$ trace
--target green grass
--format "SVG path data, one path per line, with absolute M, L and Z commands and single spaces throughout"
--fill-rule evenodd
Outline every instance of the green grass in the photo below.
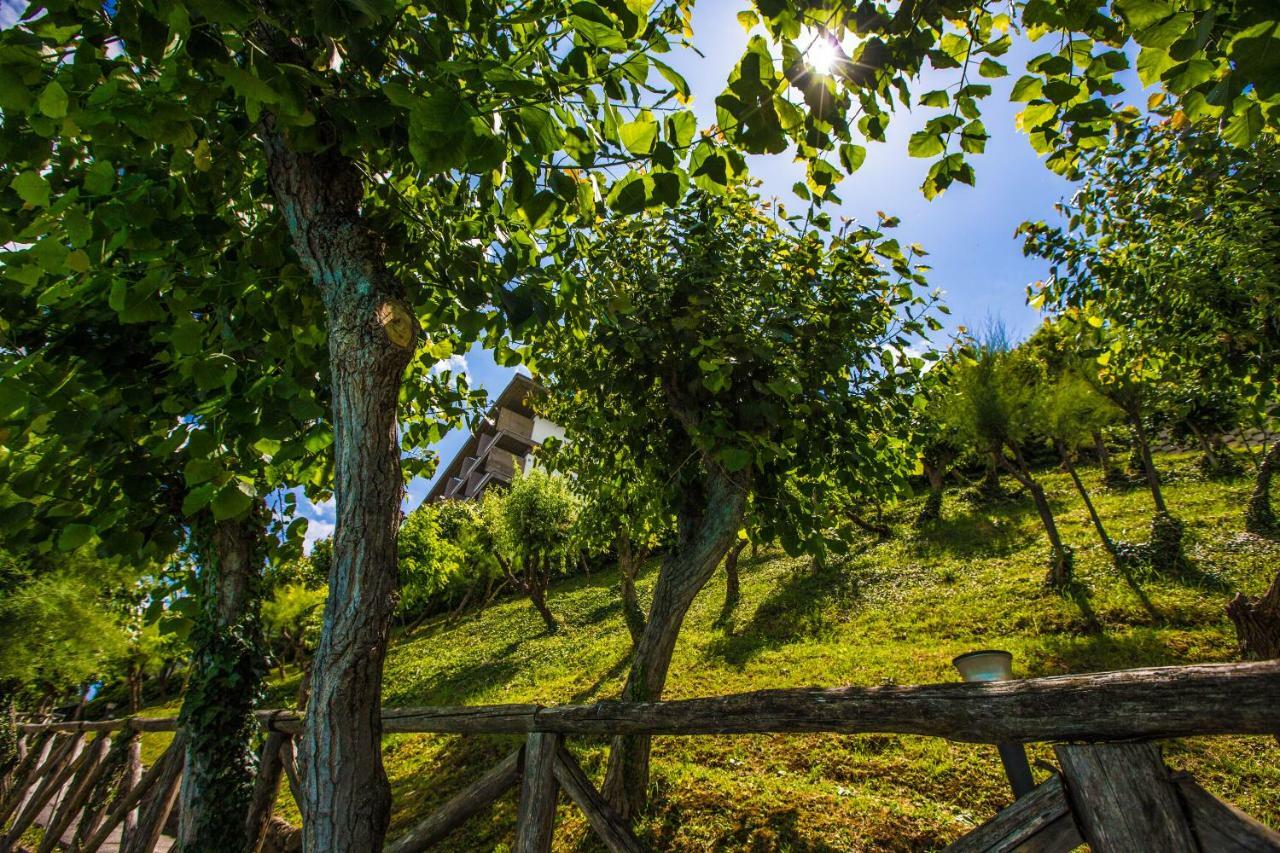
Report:
M 1123 576 L 1110 564 L 1066 475 L 1048 474 L 1043 479 L 1067 541 L 1075 547 L 1078 590 L 1064 597 L 1043 588 L 1048 549 L 1030 502 L 974 512 L 948 494 L 943 520 L 918 533 L 909 524 L 918 506 L 909 502 L 892 515 L 896 536 L 882 545 L 867 541 L 858 552 L 814 574 L 809 563 L 772 552 L 743 560 L 741 604 L 727 620 L 722 618 L 723 576 L 719 572 L 695 603 L 682 632 L 665 695 L 672 699 L 774 687 L 955 681 L 950 659 L 961 651 L 994 646 L 1012 650 L 1020 677 L 1234 659 L 1234 634 L 1222 608 L 1236 589 L 1260 594 L 1280 562 L 1280 544 L 1239 535 L 1249 480 L 1200 481 L 1188 456 L 1162 457 L 1169 506 L 1186 521 L 1191 570 L 1174 578 Z M 652 805 L 637 829 L 655 849 L 730 850 L 938 849 L 1011 801 L 994 748 L 929 738 L 888 736 L 781 735 L 656 738 Z M 389 652 L 384 683 L 387 705 L 581 702 L 618 695 L 629 645 L 616 593 L 617 574 L 608 572 L 559 583 L 549 600 L 567 630 L 548 637 L 529 603 L 514 598 L 457 621 L 439 619 L 395 640 Z M 510 737 L 388 736 L 384 755 L 394 789 L 393 835 L 474 779 L 518 743 Z M 1202 738 L 1167 743 L 1167 762 L 1193 773 L 1206 787 L 1272 826 L 1280 826 L 1280 752 L 1271 738 Z M 1152 506 L 1146 491 L 1102 491 L 1095 471 L 1085 471 L 1100 512 L 1117 539 L 1144 540 Z M 514 795 L 508 794 L 491 814 L 474 820 L 445 847 L 452 850 L 503 850 L 513 836 Z M 559 850 L 599 850 L 581 815 L 562 798 L 556 845 Z M 598 782 L 607 752 L 603 739 L 573 738 L 568 743 Z M 1054 760 L 1047 744 L 1030 747 L 1033 762 Z M 651 590 L 655 566 L 641 578 L 642 593 Z

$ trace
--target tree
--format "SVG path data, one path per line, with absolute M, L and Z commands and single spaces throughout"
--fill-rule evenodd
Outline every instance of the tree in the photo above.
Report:
M 934 159 L 922 189 L 931 198 L 956 181 L 972 184 L 976 176 L 967 156 L 983 152 L 988 135 L 981 118 L 981 103 L 993 90 L 985 80 L 1010 74 L 1000 60 L 1018 35 L 1046 43 L 1046 51 L 1031 58 L 1013 88 L 1012 99 L 1027 104 L 1016 120 L 1048 167 L 1062 174 L 1079 175 L 1087 154 L 1104 145 L 1114 122 L 1130 119 L 1139 111 L 1114 98 L 1123 93 L 1122 75 L 1135 69 L 1143 87 L 1158 86 L 1188 120 L 1213 124 L 1223 140 L 1243 146 L 1280 128 L 1280 72 L 1273 60 L 1280 34 L 1275 5 L 1255 0 L 1244 3 L 1126 0 L 1084 6 L 1065 0 L 1025 0 L 999 5 L 984 0 L 808 3 L 758 0 L 738 17 L 746 28 L 759 27 L 717 101 L 717 124 L 730 143 L 757 153 L 792 150 L 809 166 L 804 192 L 831 199 L 836 182 L 862 165 L 866 150 L 854 140 L 885 141 L 886 129 L 899 104 L 934 111 L 922 129 L 909 136 L 908 153 Z M 814 63 L 814 46 L 824 44 L 828 62 Z M 921 93 L 916 87 L 921 81 L 937 88 Z
M 307 844 L 320 849 L 377 849 L 385 833 L 390 797 L 380 761 L 380 675 L 395 586 L 395 541 L 403 482 L 397 414 L 412 447 L 447 418 L 451 396 L 430 378 L 430 364 L 484 332 L 498 338 L 507 320 L 517 329 L 554 309 L 543 238 L 595 213 L 597 198 L 625 206 L 678 198 L 689 178 L 673 156 L 693 140 L 693 114 L 676 108 L 661 122 L 649 110 L 669 91 L 688 92 L 681 79 L 653 57 L 682 26 L 683 3 L 665 3 L 648 14 L 631 4 L 448 6 L 406 10 L 381 2 L 359 8 L 301 3 L 190 8 L 168 2 L 142 7 L 130 2 L 106 7 L 56 4 L 4 34 L 5 204 L 27 204 L 38 216 L 43 248 L 31 257 L 91 277 L 109 240 L 76 252 L 84 218 L 71 196 L 113 193 L 122 175 L 133 208 L 105 206 L 101 226 L 109 223 L 237 235 L 258 222 L 286 237 L 258 259 L 275 266 L 260 276 L 244 268 L 202 305 L 226 321 L 229 340 L 258 340 L 239 326 L 241 296 L 261 310 L 284 305 L 264 298 L 260 283 L 282 273 L 311 285 L 302 310 L 275 344 L 302 376 L 323 378 L 330 395 L 338 519 L 329 599 L 301 752 Z M 159 272 L 111 290 L 123 310 L 154 316 L 155 297 L 186 292 Z M 200 254 L 182 241 L 152 236 L 150 267 L 167 273 Z M 589 171 L 638 158 L 652 163 L 616 193 Z M 327 347 L 327 359 L 289 349 L 290 340 Z M 37 236 L 28 217 L 4 234 Z M 671 80 L 656 96 L 647 87 L 651 74 Z M 226 376 L 230 365 L 214 359 L 210 375 Z M 54 290 L 79 300 L 86 290 Z M 410 458 L 411 474 L 426 462 Z
M 507 491 L 487 490 L 482 499 L 480 513 L 494 556 L 507 579 L 526 595 L 544 622 L 548 633 L 558 633 L 560 626 L 547 604 L 547 590 L 557 565 L 562 565 L 570 555 L 578 509 L 577 503 L 565 478 L 551 474 L 538 467 L 518 474 Z
M 440 504 L 423 504 L 407 516 L 401 528 L 398 539 L 398 547 L 400 578 L 400 596 L 397 609 L 402 618 L 410 618 L 424 613 L 434 598 L 447 590 L 458 581 L 464 569 L 464 552 L 458 544 L 444 533 L 439 515 Z
M 928 483 L 929 492 L 914 525 L 921 527 L 941 517 L 944 481 L 951 467 L 964 452 L 965 447 L 956 418 L 950 412 L 959 402 L 950 384 L 951 372 L 955 365 L 954 355 L 945 361 L 938 363 L 923 379 L 914 401 L 911 427 L 914 443 L 918 450 L 920 464 Z
M 873 229 L 851 228 L 839 234 L 797 233 L 781 211 L 767 210 L 746 190 L 718 197 L 696 192 L 677 210 L 608 223 L 600 239 L 584 247 L 576 268 L 585 281 L 582 312 L 546 332 L 533 346 L 550 395 L 550 414 L 567 429 L 565 442 L 606 469 L 616 460 L 660 491 L 665 513 L 675 517 L 675 539 L 663 556 L 644 629 L 635 643 L 622 700 L 651 701 L 661 698 L 678 634 L 687 610 L 739 535 L 750 496 L 771 510 L 760 515 L 766 539 L 778 538 L 791 553 L 825 551 L 824 535 L 848 495 L 867 495 L 906 479 L 905 451 L 898 440 L 908 401 L 900 395 L 917 366 L 902 355 L 912 335 L 924 327 L 922 301 L 912 287 L 923 280 L 896 243 Z M 623 736 L 614 741 L 604 788 L 607 797 L 627 816 L 642 807 L 648 780 L 649 739 Z
M 1042 390 L 1046 398 L 1044 404 L 1044 427 L 1087 510 L 1103 547 L 1114 556 L 1116 549 L 1076 468 L 1075 459 L 1081 448 L 1094 446 L 1096 436 L 1119 417 L 1118 410 L 1076 374 L 1063 373 Z
M 1009 349 L 1003 336 L 995 335 L 974 344 L 972 359 L 958 366 L 953 380 L 958 396 L 955 415 L 962 434 L 1019 482 L 1031 496 L 1050 544 L 1050 567 L 1047 583 L 1061 590 L 1071 582 L 1072 554 L 1061 538 L 1052 509 L 1041 485 L 1036 479 L 1027 460 L 1028 442 L 1034 440 L 1043 404 L 1039 392 L 1043 385 L 1042 367 L 1022 351 Z
M 1067 229 L 1026 222 L 1027 251 L 1049 259 L 1054 277 L 1033 295 L 1036 303 L 1110 319 L 1135 339 L 1133 350 L 1164 353 L 1169 376 L 1230 376 L 1253 419 L 1263 418 L 1274 404 L 1280 321 L 1276 248 L 1280 245 L 1280 147 L 1268 138 L 1244 149 L 1227 145 L 1210 129 L 1190 124 L 1185 116 L 1177 113 L 1158 123 L 1137 122 L 1118 128 L 1110 146 L 1089 160 L 1085 184 L 1065 213 L 1070 217 Z M 1270 516 L 1269 479 L 1272 466 L 1261 465 L 1245 515 L 1249 530 L 1266 530 Z
M 599 455 L 592 447 L 555 440 L 542 445 L 539 459 L 548 469 L 561 472 L 577 497 L 579 505 L 575 535 L 582 549 L 591 554 L 612 550 L 619 566 L 619 590 L 624 620 L 634 645 L 645 631 L 646 617 L 636 587 L 636 578 L 641 567 L 671 533 L 673 521 L 663 497 L 663 484 L 647 478 L 645 468 L 634 459 L 630 447 L 616 446 L 609 454 Z M 556 396 L 538 403 L 550 407 L 548 416 L 558 423 L 570 414 L 565 410 L 592 404 L 588 392 L 560 387 Z

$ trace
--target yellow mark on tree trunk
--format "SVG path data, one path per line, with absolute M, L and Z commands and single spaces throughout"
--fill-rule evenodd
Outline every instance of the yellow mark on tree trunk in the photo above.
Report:
M 377 313 L 377 320 L 390 341 L 397 346 L 403 348 L 410 348 L 414 338 L 414 320 L 400 301 L 385 301 L 378 306 Z

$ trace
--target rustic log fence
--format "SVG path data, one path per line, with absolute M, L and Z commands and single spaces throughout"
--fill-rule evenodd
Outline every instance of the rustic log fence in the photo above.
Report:
M 720 697 L 646 703 L 603 702 L 572 706 L 512 705 L 386 709 L 382 720 L 387 733 L 523 734 L 525 743 L 384 849 L 398 853 L 414 853 L 432 847 L 511 788 L 520 788 L 515 852 L 534 853 L 551 849 L 558 793 L 564 790 L 608 849 L 629 853 L 646 849 L 607 803 L 563 743 L 566 736 L 627 734 L 690 735 L 821 732 L 926 735 L 971 743 L 1053 741 L 1060 769 L 1045 782 L 948 848 L 954 851 L 1067 851 L 1087 842 L 1094 851 L 1280 851 L 1280 834 L 1212 796 L 1189 777 L 1166 768 L 1152 739 L 1204 735 L 1274 735 L 1280 732 L 1280 661 L 1156 668 L 975 684 L 767 690 Z M 0 804 L 0 853 L 14 849 L 17 840 L 43 813 L 46 834 L 38 853 L 60 849 L 96 851 L 133 816 L 137 817 L 118 848 L 128 853 L 151 853 L 172 813 L 185 753 L 181 731 L 167 750 L 142 776 L 120 771 L 121 742 L 135 750 L 140 732 L 177 731 L 176 718 L 132 718 L 120 720 L 22 724 L 22 753 L 7 800 Z M 302 719 L 293 712 L 273 711 L 258 715 L 265 732 L 248 825 L 261 850 L 273 824 L 271 811 L 283 779 L 297 792 L 292 737 L 301 731 Z

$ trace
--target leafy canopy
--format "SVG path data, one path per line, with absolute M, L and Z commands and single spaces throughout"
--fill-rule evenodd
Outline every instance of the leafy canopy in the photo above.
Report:
M 668 513 L 677 514 L 710 469 L 751 485 L 766 537 L 780 537 L 789 548 L 822 547 L 819 518 L 849 496 L 878 491 L 906 476 L 899 425 L 910 399 L 901 393 L 915 367 L 904 353 L 911 338 L 925 327 L 925 304 L 914 288 L 924 279 L 897 243 L 879 231 L 863 228 L 832 235 L 796 232 L 782 211 L 769 209 L 745 189 L 718 196 L 694 192 L 680 208 L 606 223 L 602 236 L 576 259 L 577 270 L 587 283 L 580 312 L 536 342 L 549 390 L 549 416 L 563 425 L 576 458 L 593 459 L 616 480 L 633 476 L 658 493 Z

